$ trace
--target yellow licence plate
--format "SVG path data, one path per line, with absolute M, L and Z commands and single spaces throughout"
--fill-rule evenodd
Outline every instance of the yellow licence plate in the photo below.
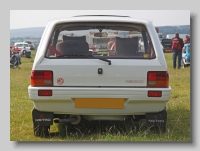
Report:
M 122 98 L 76 98 L 75 101 L 75 107 L 78 108 L 105 108 L 120 109 L 124 108 L 124 99 Z

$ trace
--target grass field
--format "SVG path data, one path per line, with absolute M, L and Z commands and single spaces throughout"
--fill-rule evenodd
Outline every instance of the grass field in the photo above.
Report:
M 10 69 L 10 140 L 13 141 L 80 141 L 126 141 L 130 142 L 151 141 L 190 141 L 190 74 L 190 67 L 182 68 L 179 70 L 172 70 L 172 53 L 165 53 L 165 55 L 169 70 L 170 81 L 170 85 L 172 88 L 171 98 L 167 104 L 168 118 L 167 125 L 167 129 L 165 133 L 156 133 L 151 131 L 147 128 L 143 126 L 143 121 L 140 122 L 140 126 L 139 130 L 135 130 L 131 121 L 125 122 L 106 123 L 102 122 L 94 122 L 90 123 L 87 127 L 83 127 L 85 126 L 75 128 L 70 131 L 64 126 L 60 124 L 55 124 L 51 126 L 51 132 L 50 137 L 46 138 L 35 137 L 33 134 L 32 117 L 31 112 L 33 108 L 33 105 L 29 98 L 27 89 L 30 83 L 30 75 L 33 62 L 34 61 L 35 51 L 32 51 L 32 58 L 29 59 L 22 57 L 21 69 Z

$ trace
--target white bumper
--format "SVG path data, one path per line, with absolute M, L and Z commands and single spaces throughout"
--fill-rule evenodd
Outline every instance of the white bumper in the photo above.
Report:
M 167 88 L 88 88 L 82 87 L 84 88 L 78 87 L 33 87 L 29 86 L 28 89 L 29 97 L 33 102 L 36 109 L 40 111 L 53 112 L 56 114 L 66 114 L 89 115 L 141 115 L 147 113 L 154 112 L 158 112 L 164 109 L 166 102 L 170 100 L 171 87 Z M 75 98 L 124 98 L 124 107 L 121 109 L 96 108 L 75 108 Z M 148 97 L 147 95 L 149 90 L 158 90 L 162 91 L 162 97 Z M 48 97 L 44 96 L 38 96 L 38 90 L 43 90 L 52 89 L 52 96 Z

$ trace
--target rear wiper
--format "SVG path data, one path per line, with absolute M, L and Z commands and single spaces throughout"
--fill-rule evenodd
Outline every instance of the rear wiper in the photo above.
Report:
M 76 56 L 81 57 L 90 57 L 98 59 L 103 61 L 108 62 L 108 65 L 111 65 L 111 60 L 109 60 L 104 58 L 94 57 L 93 55 L 89 55 L 77 54 L 70 54 L 68 55 L 61 55 L 56 57 L 60 58 L 67 57 L 74 57 L 74 56 L 78 57 Z
M 111 65 L 111 60 L 110 60 L 103 58 L 99 57 L 101 58 L 95 56 L 95 57 L 92 55 L 86 55 L 86 56 L 98 59 L 103 61 L 108 62 L 108 65 Z
M 108 65 L 111 65 L 111 60 L 110 60 L 103 58 L 96 58 L 98 59 L 103 61 L 108 62 Z M 97 57 L 93 57 L 95 58 Z

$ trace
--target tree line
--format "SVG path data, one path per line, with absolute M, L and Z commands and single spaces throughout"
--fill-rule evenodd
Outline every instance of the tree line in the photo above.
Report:
M 158 27 L 159 29 L 159 33 L 162 33 L 162 37 L 165 39 L 167 34 L 174 34 L 178 32 L 180 34 L 189 34 L 190 36 L 190 25 L 185 25 L 187 26 L 168 26 Z

